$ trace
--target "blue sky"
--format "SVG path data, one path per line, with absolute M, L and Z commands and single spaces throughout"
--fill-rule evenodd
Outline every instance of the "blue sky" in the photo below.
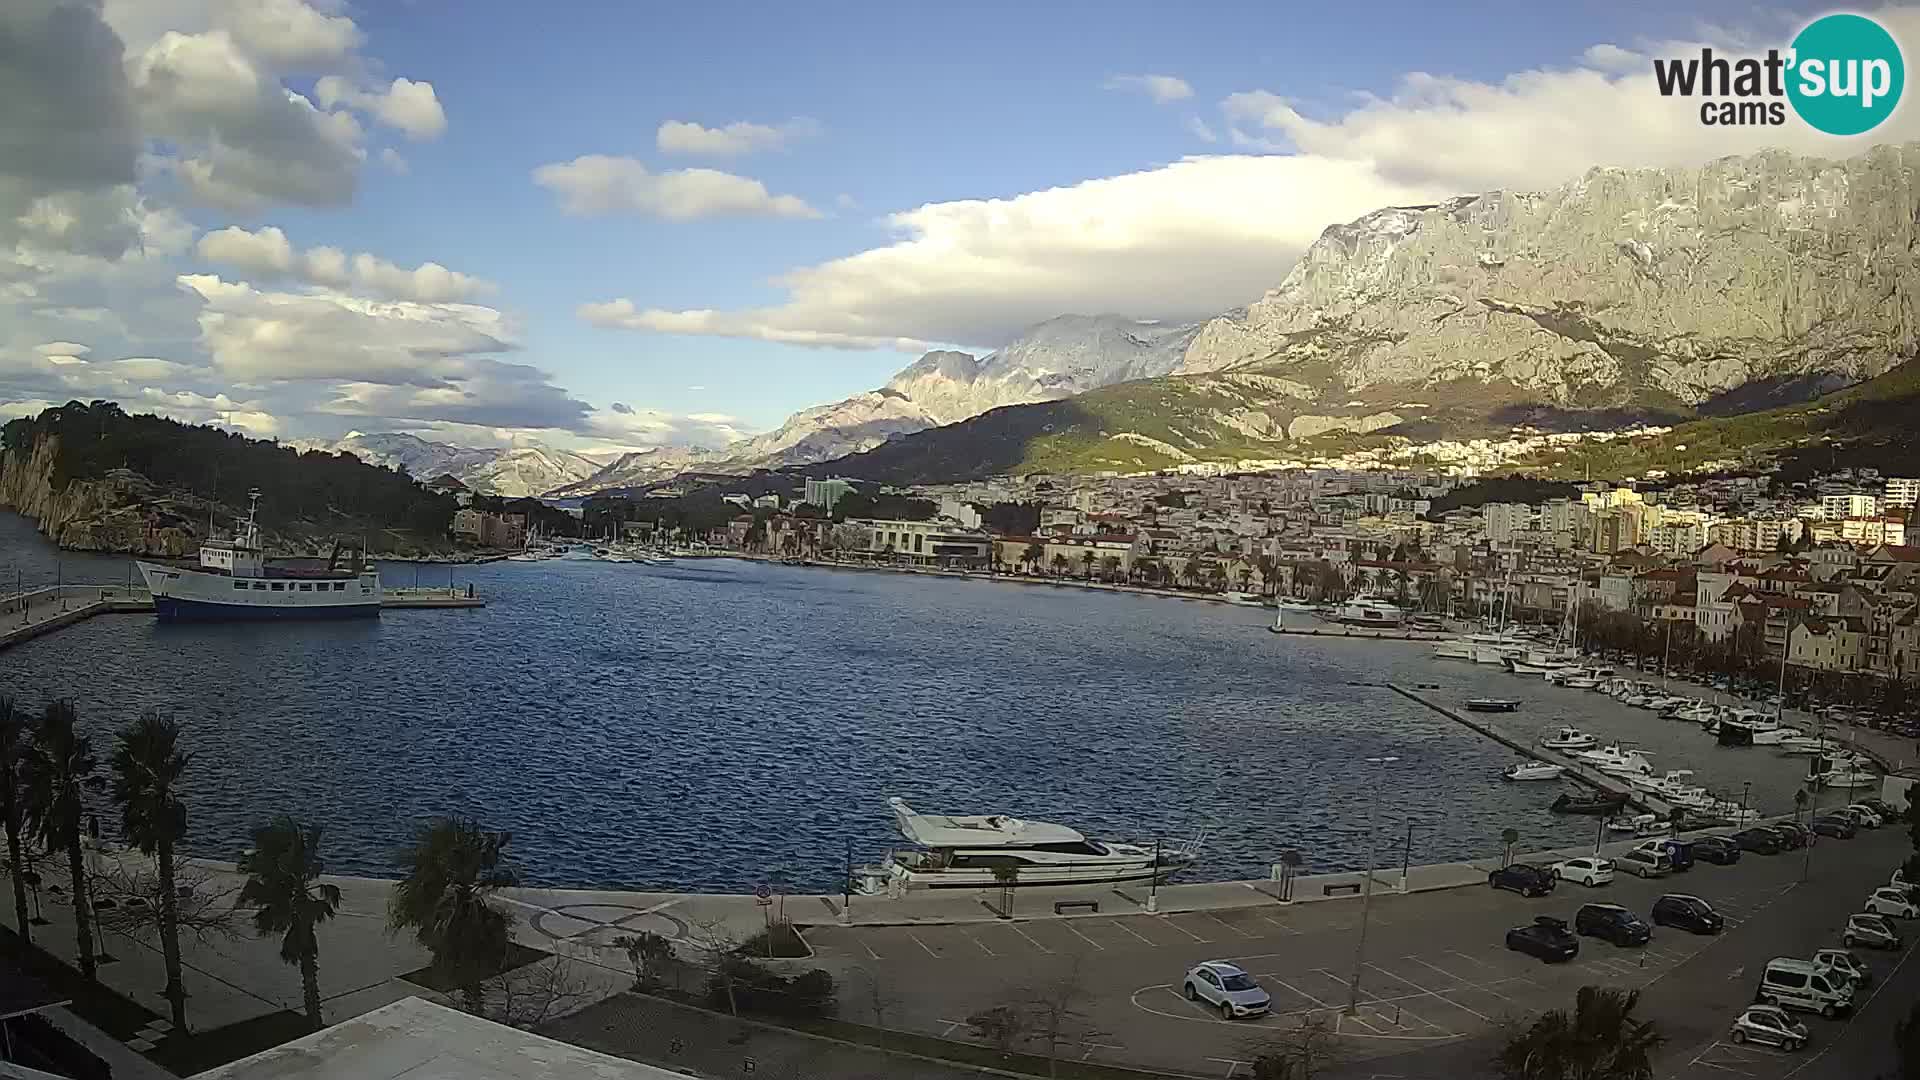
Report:
M 125 192 L 144 231 L 143 257 L 62 264 L 1 346 L 38 359 L 0 361 L 0 403 L 24 404 L 92 386 L 282 436 L 403 428 L 467 443 L 532 438 L 592 449 L 718 438 L 773 427 L 789 412 L 877 386 L 929 343 L 989 350 L 1026 324 L 1066 311 L 1113 310 L 1140 317 L 1197 318 L 1258 298 L 1324 226 L 1388 202 L 1561 182 L 1589 165 L 1681 165 L 1774 143 L 1838 154 L 1864 149 L 1797 131 L 1710 133 L 1644 94 L 1645 57 L 1672 42 L 1780 43 L 1806 15 L 1777 7 L 1758 17 L 1726 4 L 1418 4 L 1168 6 L 1148 3 L 730 5 L 562 4 L 205 0 L 22 0 L 28 8 L 93 7 L 123 45 L 140 159 L 132 187 L 46 188 L 63 200 Z M 430 262 L 478 280 L 442 290 L 376 275 L 327 275 L 301 253 L 324 245 L 405 271 Z M 659 141 L 665 123 L 786 130 L 751 153 L 670 153 Z M 220 98 L 236 65 L 313 103 L 314 117 L 264 97 L 250 114 Z M 652 185 L 679 170 L 713 170 L 683 179 L 694 202 L 669 213 Z M 232 149 L 272 121 L 300 128 L 241 162 Z M 309 151 L 326 182 L 269 174 Z M 766 191 L 727 203 L 705 194 L 716 185 L 757 184 Z M 153 358 L 172 365 L 106 369 L 107 357 Z M 404 110 L 394 78 L 429 87 Z M 645 426 L 617 419 L 614 401 L 651 417 Z M 178 90 L 199 78 L 216 89 L 205 101 Z M 1128 76 L 1165 76 L 1159 96 Z M 792 290 L 773 281 L 798 270 L 808 286 Z

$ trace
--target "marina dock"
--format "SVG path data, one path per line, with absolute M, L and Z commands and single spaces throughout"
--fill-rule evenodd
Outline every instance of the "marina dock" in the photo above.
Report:
M 66 585 L 46 587 L 0 598 L 0 651 L 102 614 L 150 614 L 155 610 L 151 596 L 145 587 L 122 585 Z M 382 610 L 403 609 L 468 609 L 485 607 L 487 602 L 470 588 L 423 587 L 383 589 Z

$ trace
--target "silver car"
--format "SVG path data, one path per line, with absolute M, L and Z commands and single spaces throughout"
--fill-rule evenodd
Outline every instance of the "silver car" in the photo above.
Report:
M 1730 1032 L 1730 1040 L 1737 1044 L 1752 1042 L 1775 1046 L 1792 1052 L 1805 1044 L 1809 1036 L 1808 1029 L 1788 1016 L 1780 1007 L 1768 1005 L 1754 1005 L 1745 1010 L 1735 1021 Z
M 1201 1001 L 1218 1008 L 1224 1020 L 1266 1015 L 1271 1009 L 1271 996 L 1244 970 L 1226 960 L 1200 962 L 1186 974 L 1183 991 L 1189 1001 Z
M 1898 949 L 1902 943 L 1900 937 L 1886 919 L 1878 914 L 1863 913 L 1849 916 L 1842 938 L 1844 945 L 1849 948 L 1860 945 L 1884 949 Z

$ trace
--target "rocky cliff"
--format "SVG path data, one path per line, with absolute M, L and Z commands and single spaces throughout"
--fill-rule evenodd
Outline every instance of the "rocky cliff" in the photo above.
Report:
M 1278 287 L 1243 311 L 1207 322 L 1187 351 L 1180 374 L 1247 370 L 1298 378 L 1327 405 L 1365 393 L 1377 407 L 1453 382 L 1498 386 L 1503 393 L 1568 408 L 1697 405 L 1743 387 L 1804 381 L 1815 389 L 1877 376 L 1914 352 L 1920 280 L 1916 275 L 1916 181 L 1920 144 L 1882 146 L 1841 162 L 1772 152 L 1717 160 L 1697 169 L 1596 169 L 1550 192 L 1486 192 L 1427 207 L 1388 208 L 1326 230 Z

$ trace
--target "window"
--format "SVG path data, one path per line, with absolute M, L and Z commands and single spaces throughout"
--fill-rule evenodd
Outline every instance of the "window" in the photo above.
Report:
M 1807 979 L 1805 975 L 1798 972 L 1784 971 L 1769 971 L 1766 976 L 1765 982 L 1773 986 L 1794 989 L 1804 988 L 1807 984 Z
M 267 588 L 267 583 L 259 581 L 254 581 L 251 585 L 252 589 L 265 591 Z
M 344 582 L 335 582 L 332 587 L 333 591 L 344 591 L 346 586 Z
M 272 591 L 284 591 L 284 584 L 279 582 L 273 582 L 270 587 Z
M 232 587 L 236 590 L 248 590 L 248 583 L 244 581 L 235 581 Z
M 301 592 L 309 592 L 313 591 L 313 587 L 312 583 L 300 583 L 298 587 Z

